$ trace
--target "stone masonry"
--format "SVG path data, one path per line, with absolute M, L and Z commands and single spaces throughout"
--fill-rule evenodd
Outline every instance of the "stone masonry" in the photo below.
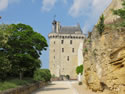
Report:
M 50 70 L 52 75 L 56 75 L 54 76 L 59 77 L 63 75 L 69 75 L 71 79 L 77 79 L 77 75 L 75 71 L 77 66 L 78 66 L 78 50 L 81 43 L 83 43 L 83 41 L 85 37 L 82 32 L 81 27 L 80 29 L 80 25 L 74 26 L 61 26 L 60 23 L 54 20 L 52 24 L 53 24 L 53 29 L 52 31 L 48 36 L 50 40 L 50 44 L 49 47 L 50 45 L 49 53 L 50 51 L 49 62 L 50 62 L 49 65 Z

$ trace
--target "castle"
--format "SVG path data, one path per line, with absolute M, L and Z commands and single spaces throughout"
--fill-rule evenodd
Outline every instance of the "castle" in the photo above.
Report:
M 59 77 L 63 75 L 69 75 L 71 79 L 77 79 L 76 68 L 76 67 L 81 64 L 80 63 L 80 61 L 82 65 L 84 63 L 81 60 L 82 57 L 80 55 L 78 56 L 79 53 L 82 53 L 82 49 L 80 52 L 80 48 L 84 48 L 83 47 L 83 41 L 85 37 L 81 30 L 80 25 L 74 26 L 61 26 L 59 22 L 55 20 L 52 23 L 53 27 L 52 31 L 48 36 L 50 40 L 50 46 L 49 53 L 50 51 L 49 62 L 49 68 L 51 72 L 51 74 L 57 76 L 55 77 Z M 81 47 L 80 46 L 81 44 Z

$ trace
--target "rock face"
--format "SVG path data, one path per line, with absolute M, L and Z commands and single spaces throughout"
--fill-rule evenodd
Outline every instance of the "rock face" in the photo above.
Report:
M 84 46 L 83 50 L 84 60 L 84 81 L 88 87 L 88 88 L 93 90 L 94 91 L 99 91 L 104 93 L 102 94 L 125 94 L 125 27 L 117 26 L 114 24 L 119 24 L 121 20 L 119 19 L 117 19 L 117 17 L 112 15 L 112 11 L 111 13 L 110 9 L 117 9 L 123 7 L 119 4 L 121 4 L 121 0 L 113 0 L 109 7 L 105 10 L 104 14 L 105 16 L 105 29 L 101 36 L 99 33 L 99 32 L 95 26 L 93 30 L 91 33 L 90 33 L 84 42 Z M 115 19 L 115 23 L 114 21 Z
M 119 19 L 119 17 L 112 14 L 112 9 L 118 9 L 122 8 L 122 0 L 112 0 L 111 4 L 110 4 L 108 8 L 107 6 L 107 8 L 104 12 L 105 20 L 105 24 L 111 23 L 117 19 L 118 17 Z
M 88 87 L 94 91 L 101 91 L 108 90 L 109 92 L 109 94 L 125 94 L 125 28 L 118 28 L 112 29 L 106 28 L 105 32 L 100 36 L 98 32 L 95 27 L 95 29 L 93 31 L 85 41 L 84 52 L 84 71 L 85 81 Z M 106 94 L 108 94 L 107 92 Z M 114 93 L 111 93 L 112 92 Z

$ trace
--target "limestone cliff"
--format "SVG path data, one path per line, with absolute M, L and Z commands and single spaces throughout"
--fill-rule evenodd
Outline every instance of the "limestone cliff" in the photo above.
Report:
M 84 77 L 85 82 L 89 89 L 93 89 L 91 90 L 96 91 L 104 92 L 104 94 L 125 94 L 125 28 L 116 26 L 112 24 L 108 25 L 106 24 L 104 32 L 100 36 L 99 33 L 95 27 L 91 33 L 90 32 L 84 43 L 84 52 L 83 50 L 84 58 Z M 111 12 L 110 14 L 106 14 L 108 15 L 112 15 Z M 113 1 L 117 1 L 119 0 L 115 0 Z M 109 17 L 105 18 L 108 19 L 108 18 Z M 105 12 L 106 13 L 107 9 Z M 111 5 L 112 7 L 112 4 Z M 109 7 L 110 9 L 110 6 Z
M 119 17 L 112 14 L 112 9 L 118 9 L 122 8 L 122 0 L 112 0 L 111 4 L 108 6 L 104 12 L 105 20 L 105 24 L 110 23 L 111 23 L 117 19 L 118 17 L 119 19 Z
M 109 89 L 107 90 L 112 91 L 121 92 L 117 94 L 125 94 L 125 57 L 125 28 L 118 29 L 109 29 L 109 28 L 104 32 L 103 33 L 101 37 L 96 30 L 96 28 L 91 34 L 91 36 L 86 39 L 84 46 L 84 71 L 85 79 L 87 86 L 91 89 L 95 91 L 102 91 L 105 89 Z M 124 90 L 124 93 L 120 93 L 123 92 Z M 115 94 L 114 92 L 113 94 Z

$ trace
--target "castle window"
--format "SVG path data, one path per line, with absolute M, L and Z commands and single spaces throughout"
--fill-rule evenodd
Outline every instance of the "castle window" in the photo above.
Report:
M 55 60 L 55 55 L 54 58 Z
M 74 48 L 72 48 L 72 52 L 74 53 Z
M 65 43 L 64 42 L 64 40 L 61 40 L 61 44 Z
M 72 44 L 72 40 L 70 40 L 70 44 Z
M 69 56 L 67 56 L 67 61 L 69 61 Z
M 64 48 L 62 48 L 62 52 L 64 52 Z
M 55 45 L 55 40 L 54 43 Z

